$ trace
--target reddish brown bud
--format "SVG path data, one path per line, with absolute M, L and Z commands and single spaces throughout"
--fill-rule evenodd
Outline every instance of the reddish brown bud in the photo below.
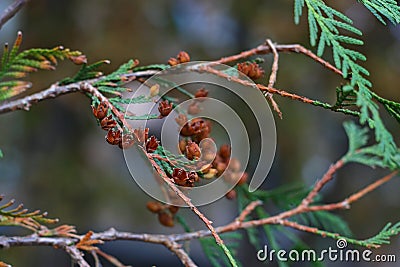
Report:
M 176 57 L 180 64 L 181 63 L 185 63 L 190 61 L 190 57 L 188 53 L 184 51 L 182 51 L 178 53 L 177 57 Z
M 101 120 L 100 124 L 102 129 L 107 130 L 107 131 L 117 126 L 117 123 L 114 119 L 113 121 L 112 115 L 107 116 L 109 117 L 105 117 Z
M 85 55 L 80 55 L 78 56 L 70 56 L 69 58 L 74 64 L 79 65 L 85 64 L 87 63 L 87 59 Z
M 106 140 L 109 144 L 114 145 L 116 145 L 120 143 L 121 139 L 121 131 L 119 130 L 115 131 L 111 129 L 110 129 L 107 134 L 106 136 Z
M 95 108 L 96 107 L 92 106 L 93 115 L 98 119 L 101 120 L 106 117 L 108 110 L 108 106 L 106 102 L 102 102 Z
M 188 176 L 188 173 L 183 169 L 179 168 L 175 168 L 173 172 L 173 179 L 175 183 L 176 184 L 181 186 L 192 187 L 194 186 L 194 182 L 198 181 L 198 176 L 196 172 L 190 172 Z
M 161 211 L 162 209 L 163 211 L 163 205 L 161 203 L 153 201 L 149 202 L 147 202 L 146 206 L 148 210 L 154 213 L 157 213 Z
M 237 194 L 235 190 L 231 190 L 227 193 L 226 193 L 225 197 L 230 200 L 235 199 L 237 195 Z
M 170 58 L 168 62 L 169 65 L 174 66 L 175 66 L 181 63 L 185 63 L 190 61 L 190 57 L 187 52 L 183 51 L 180 51 L 176 57 L 177 58 Z
M 193 171 L 191 171 L 188 176 L 188 179 L 194 182 L 198 182 L 199 181 L 199 177 L 197 173 Z
M 182 128 L 180 132 L 181 135 L 187 137 L 191 136 L 195 134 L 195 130 L 194 129 L 190 123 L 186 123 Z
M 253 63 L 243 62 L 244 63 L 239 63 L 237 66 L 238 70 L 252 79 L 256 79 L 260 78 L 264 75 L 264 71 L 257 63 Z
M 159 105 L 158 109 L 160 113 L 160 117 L 164 117 L 169 115 L 173 108 L 173 104 L 168 102 L 168 100 L 164 100 L 159 103 Z
M 201 88 L 197 90 L 195 94 L 195 98 L 206 97 L 208 96 L 208 90 L 205 89 L 205 88 Z
M 168 64 L 171 66 L 175 66 L 179 64 L 179 60 L 176 58 L 171 58 L 168 60 Z
M 173 176 L 174 180 L 177 180 L 182 181 L 186 179 L 187 178 L 187 174 L 185 170 L 181 168 L 175 168 L 173 171 Z
M 231 147 L 227 144 L 225 144 L 220 147 L 219 154 L 222 158 L 222 159 L 227 160 L 228 160 L 231 154 Z
M 200 158 L 201 154 L 200 148 L 195 142 L 189 141 L 189 142 L 186 147 L 185 151 L 186 153 L 186 157 L 190 160 L 194 160 L 192 159 L 198 160 L 196 159 Z
M 153 153 L 157 148 L 159 144 L 159 140 L 158 142 L 155 136 L 152 136 L 147 140 L 146 145 L 146 151 L 149 153 Z
M 172 215 L 169 213 L 162 211 L 163 212 L 159 212 L 158 215 L 159 222 L 163 225 L 167 227 L 173 227 L 174 225 L 174 221 Z
M 171 213 L 171 214 L 175 214 L 179 211 L 179 207 L 177 206 L 170 205 L 168 208 Z

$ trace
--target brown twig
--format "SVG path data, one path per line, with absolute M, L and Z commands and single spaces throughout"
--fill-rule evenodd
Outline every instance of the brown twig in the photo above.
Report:
M 248 204 L 245 208 L 241 213 L 236 219 L 236 221 L 240 222 L 244 221 L 249 214 L 258 206 L 262 204 L 262 201 L 259 200 L 251 202 L 249 205 Z
M 323 176 L 321 180 L 317 181 L 313 188 L 309 193 L 303 200 L 299 206 L 300 207 L 307 207 L 312 203 L 316 196 L 324 186 L 326 184 L 333 179 L 333 176 L 337 171 L 339 169 L 344 165 L 344 161 L 342 160 L 338 160 L 335 164 L 331 165 L 328 170 Z
M 83 257 L 83 253 L 77 248 L 74 246 L 62 246 L 62 247 L 70 256 L 73 261 L 81 267 L 91 267 Z
M 72 83 L 67 85 L 60 85 L 56 83 L 52 85 L 47 89 L 41 91 L 37 93 L 18 99 L 10 101 L 5 101 L 0 104 L 0 114 L 11 112 L 18 110 L 22 110 L 29 111 L 32 105 L 40 102 L 46 100 L 55 98 L 59 96 L 71 93 L 78 92 L 82 91 L 81 85 L 86 83 L 88 84 L 92 84 L 102 78 L 100 77 L 96 79 L 87 80 L 83 82 Z M 147 70 L 145 71 L 139 71 L 131 73 L 128 75 L 130 79 L 142 77 L 148 77 L 157 73 L 157 70 Z
M 4 25 L 6 23 L 13 17 L 21 10 L 23 6 L 29 2 L 29 0 L 16 0 L 8 6 L 3 12 L 0 18 L 0 30 Z
M 269 78 L 268 87 L 274 87 L 274 85 L 276 81 L 277 76 L 278 68 L 279 55 L 275 47 L 275 46 L 270 39 L 267 39 L 266 42 L 268 46 L 269 46 L 273 53 L 273 62 L 271 70 L 271 73 Z
M 267 44 L 271 49 L 273 53 L 273 62 L 271 70 L 271 73 L 269 77 L 268 87 L 270 88 L 274 87 L 277 77 L 278 67 L 279 55 L 275 47 L 275 46 L 270 39 L 267 39 L 266 42 Z M 273 107 L 273 109 L 277 112 L 279 117 L 282 119 L 282 113 L 280 110 L 278 105 L 273 98 L 273 94 L 265 90 L 264 94 L 266 98 L 267 97 L 271 103 Z
M 381 185 L 391 180 L 391 179 L 399 172 L 395 171 L 383 177 L 378 180 L 367 186 L 361 190 L 353 194 L 344 200 L 340 202 L 336 203 L 322 205 L 310 206 L 307 209 L 307 211 L 333 210 L 340 209 L 348 209 L 350 208 L 350 204 L 358 200 L 367 194 L 371 192 Z
M 338 69 L 334 66 L 328 62 L 319 57 L 309 50 L 298 44 L 277 44 L 273 46 L 277 52 L 292 52 L 304 54 L 333 72 L 342 76 L 342 71 Z M 263 44 L 258 46 L 255 48 L 244 51 L 239 54 L 226 57 L 224 57 L 219 60 L 214 61 L 214 63 L 227 64 L 238 60 L 247 58 L 256 55 L 265 54 L 269 54 L 273 52 L 271 46 Z
M 96 259 L 97 256 L 97 262 L 99 262 L 97 255 L 99 255 L 115 266 L 118 267 L 133 267 L 131 266 L 127 266 L 122 263 L 116 258 L 114 256 L 110 255 L 99 249 L 92 251 L 92 256 Z
M 315 103 L 315 100 L 310 99 L 306 97 L 298 95 L 274 88 L 268 87 L 264 85 L 260 84 L 256 84 L 257 88 L 262 91 L 266 91 L 273 94 L 277 94 L 283 97 L 291 98 L 291 99 L 303 102 L 304 103 L 311 104 Z M 224 73 L 211 67 L 211 65 L 207 65 L 209 66 L 203 66 L 199 68 L 199 71 L 203 71 L 211 73 L 223 78 L 225 78 L 243 85 L 252 87 L 254 84 L 248 81 L 235 77 L 228 75 L 230 74 Z
M 318 192 L 332 179 L 333 175 L 341 166 L 341 160 L 331 166 L 323 177 L 314 187 L 319 189 L 312 190 L 301 204 L 291 210 L 282 212 L 276 215 L 270 217 L 245 221 L 243 220 L 262 202 L 258 201 L 251 202 L 234 221 L 226 225 L 215 228 L 217 233 L 231 232 L 236 230 L 254 227 L 269 224 L 281 225 L 302 231 L 315 234 L 321 231 L 317 228 L 304 225 L 288 220 L 292 216 L 304 213 L 323 210 L 333 210 L 346 208 L 352 203 L 374 190 L 379 186 L 387 182 L 395 176 L 398 172 L 393 172 L 383 177 L 348 197 L 344 200 L 337 203 L 314 206 L 308 206 L 312 201 Z M 106 242 L 120 240 L 138 241 L 163 245 L 176 255 L 182 262 L 186 266 L 196 266 L 196 265 L 178 242 L 201 238 L 212 235 L 209 230 L 201 230 L 188 233 L 164 235 L 162 234 L 138 234 L 134 233 L 117 231 L 112 228 L 106 231 L 92 234 L 90 239 L 99 240 Z M 12 237 L 0 236 L 0 248 L 6 248 L 20 246 L 47 246 L 60 247 L 67 251 L 70 255 L 72 259 L 82 266 L 88 266 L 84 260 L 81 253 L 74 245 L 85 236 L 77 238 L 71 237 L 42 237 L 36 234 L 28 236 L 21 236 Z M 373 247 L 379 247 L 376 243 Z

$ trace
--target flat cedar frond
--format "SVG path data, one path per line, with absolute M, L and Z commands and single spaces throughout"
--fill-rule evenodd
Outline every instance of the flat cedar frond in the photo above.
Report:
M 71 78 L 66 78 L 59 82 L 60 85 L 65 85 L 85 80 L 97 78 L 103 75 L 103 72 L 99 71 L 98 69 L 105 64 L 110 64 L 110 60 L 102 60 L 89 65 L 85 63 L 84 63 L 81 68 L 76 74 L 76 75 Z
M 397 224 L 392 225 L 392 223 L 387 223 L 383 229 L 376 235 L 375 236 L 368 239 L 362 241 L 362 243 L 366 246 L 379 246 L 383 244 L 390 244 L 390 238 L 399 234 L 400 232 L 400 222 L 396 223 Z
M 0 207 L 0 226 L 10 226 L 8 225 L 24 227 L 33 231 L 37 231 L 41 229 L 42 224 L 52 224 L 58 222 L 58 219 L 54 219 L 46 218 L 47 214 L 46 212 L 42 213 L 38 210 L 30 212 L 26 209 L 24 209 L 22 204 L 21 204 L 14 208 L 9 208 L 14 205 L 15 201 L 11 200 Z M 3 196 L 0 196 L 0 202 L 3 198 Z
M 378 96 L 371 90 L 372 84 L 365 76 L 369 76 L 368 70 L 361 66 L 357 61 L 365 61 L 366 57 L 359 52 L 345 47 L 345 45 L 363 45 L 362 41 L 356 38 L 342 34 L 342 31 L 346 31 L 352 34 L 358 35 L 362 34 L 359 30 L 352 26 L 352 20 L 342 13 L 326 5 L 324 1 L 320 0 L 294 0 L 294 6 L 295 22 L 299 24 L 299 19 L 302 14 L 302 11 L 305 5 L 308 11 L 308 20 L 310 36 L 310 42 L 312 46 L 316 45 L 318 39 L 317 55 L 322 56 L 326 46 L 332 47 L 333 60 L 337 68 L 341 70 L 344 78 L 350 79 L 350 84 L 346 85 L 339 93 L 337 102 L 335 106 L 340 107 L 344 105 L 349 99 L 351 104 L 355 102 L 356 106 L 360 109 L 360 123 L 364 124 L 368 123 L 368 126 L 375 131 L 375 138 L 379 145 L 380 151 L 383 151 L 383 164 L 394 166 L 400 169 L 400 162 L 395 160 L 398 150 L 397 145 L 394 140 L 392 135 L 386 128 L 380 116 L 378 106 L 374 100 L 382 103 L 387 111 L 400 122 L 400 104 L 382 98 Z M 375 16 L 383 22 L 379 13 L 389 19 L 392 23 L 397 24 L 400 22 L 400 8 L 396 2 L 392 0 L 360 0 Z M 351 95 L 351 99 L 347 98 Z M 353 99 L 355 95 L 357 99 Z
M 0 101 L 10 98 L 19 94 L 31 87 L 31 83 L 27 81 L 22 81 L 19 79 L 26 77 L 29 73 L 41 70 L 54 70 L 58 60 L 63 60 L 67 58 L 74 62 L 76 64 L 81 64 L 81 61 L 85 59 L 85 57 L 80 51 L 72 51 L 61 46 L 56 47 L 52 49 L 29 49 L 18 53 L 22 40 L 22 33 L 18 32 L 17 38 L 11 50 L 9 49 L 8 44 L 5 44 L 1 61 L 0 70 Z
M 358 0 L 358 2 L 361 2 L 379 21 L 385 25 L 386 25 L 386 23 L 383 18 L 384 17 L 388 19 L 391 23 L 395 25 L 399 23 L 400 23 L 400 6 L 398 5 L 398 1 L 394 0 Z

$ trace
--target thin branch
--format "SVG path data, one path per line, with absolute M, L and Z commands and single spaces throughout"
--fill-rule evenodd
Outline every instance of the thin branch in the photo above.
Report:
M 350 208 L 350 204 L 358 200 L 367 194 L 371 192 L 381 185 L 391 180 L 394 176 L 398 174 L 398 170 L 393 172 L 381 178 L 357 192 L 353 194 L 344 200 L 340 202 L 336 203 L 322 205 L 310 206 L 306 209 L 309 211 L 315 211 L 326 210 L 326 211 L 330 210 L 343 209 L 343 208 L 348 209 Z
M 278 68 L 279 55 L 275 47 L 275 46 L 270 39 L 266 40 L 268 46 L 270 47 L 273 53 L 274 57 L 274 58 L 269 79 L 268 87 L 271 88 L 273 87 L 276 81 L 277 76 Z M 267 91 L 263 94 L 269 99 L 274 109 L 278 114 L 281 119 L 282 119 L 282 113 L 279 108 L 279 107 L 273 98 L 273 94 Z
M 292 52 L 304 54 L 333 72 L 342 76 L 343 75 L 342 71 L 338 69 L 334 66 L 328 62 L 319 57 L 311 51 L 298 44 L 290 44 L 284 45 L 276 44 L 274 46 L 277 52 Z M 219 60 L 214 61 L 214 63 L 218 63 L 223 64 L 230 63 L 238 60 L 247 58 L 255 55 L 268 54 L 273 53 L 272 48 L 268 45 L 263 44 L 255 48 L 244 51 L 239 54 L 226 57 L 222 58 Z
M 270 217 L 245 221 L 243 220 L 262 202 L 258 201 L 251 202 L 234 221 L 224 226 L 218 227 L 214 230 L 218 233 L 231 232 L 241 229 L 254 227 L 269 224 L 281 225 L 293 228 L 302 231 L 325 236 L 327 235 L 333 238 L 338 238 L 337 234 L 328 233 L 317 228 L 299 224 L 288 220 L 288 218 L 298 214 L 315 211 L 326 210 L 333 210 L 345 208 L 365 195 L 371 192 L 394 177 L 399 172 L 395 171 L 374 182 L 341 202 L 316 206 L 308 206 L 313 200 L 317 193 L 332 179 L 333 175 L 342 165 L 342 161 L 340 160 L 331 166 L 321 180 L 317 182 L 313 189 L 297 207 Z M 105 241 L 103 242 L 122 240 L 139 241 L 163 245 L 176 255 L 185 266 L 192 267 L 196 265 L 178 242 L 201 238 L 212 235 L 211 230 L 202 230 L 188 233 L 164 235 L 162 234 L 140 234 L 116 231 L 113 227 L 106 231 L 92 234 L 90 239 Z M 89 266 L 83 257 L 82 253 L 73 245 L 85 236 L 80 236 L 79 238 L 71 237 L 42 237 L 36 234 L 28 236 L 16 237 L 12 237 L 0 236 L 0 248 L 6 248 L 18 246 L 48 246 L 59 247 L 65 250 L 78 265 L 84 267 Z M 357 240 L 351 240 L 352 243 L 359 244 Z M 378 248 L 380 245 L 373 244 L 372 247 Z
M 62 248 L 68 253 L 73 261 L 81 267 L 90 267 L 90 266 L 83 257 L 83 254 L 79 249 L 74 246 L 63 246 Z
M 29 111 L 32 105 L 48 99 L 52 99 L 62 95 L 75 92 L 79 92 L 82 90 L 81 86 L 83 82 L 79 82 L 61 86 L 56 83 L 52 85 L 47 89 L 45 89 L 37 93 L 18 99 L 11 101 L 7 101 L 0 103 L 0 114 L 11 112 L 18 110 L 22 110 Z M 147 70 L 145 71 L 139 71 L 127 74 L 126 76 L 132 79 L 134 77 L 138 78 L 143 77 L 148 77 L 156 74 L 159 70 Z M 97 78 L 83 81 L 86 83 L 91 84 L 101 79 L 102 77 Z
M 130 267 L 132 266 L 127 266 L 121 263 L 118 259 L 111 255 L 110 255 L 99 249 L 91 251 L 92 253 L 92 255 L 95 259 L 97 265 L 96 266 L 100 264 L 100 262 L 97 256 L 97 255 L 99 255 L 103 257 L 105 259 L 112 264 L 117 267 Z M 97 260 L 96 258 L 97 257 Z
M 2 14 L 0 18 L 0 29 L 13 17 L 21 10 L 23 6 L 29 2 L 29 0 L 16 0 L 6 8 Z
M 279 55 L 275 47 L 275 46 L 270 39 L 267 39 L 266 41 L 268 46 L 271 48 L 274 57 L 270 75 L 269 80 L 268 87 L 273 87 L 275 83 L 277 78 L 278 64 L 279 59 Z
M 289 227 L 306 232 L 315 233 L 324 232 L 316 228 L 303 225 L 288 220 L 288 218 L 295 215 L 312 211 L 341 209 L 358 200 L 365 195 L 377 189 L 377 187 L 389 181 L 398 173 L 398 171 L 392 172 L 353 194 L 341 202 L 315 206 L 307 206 L 303 203 L 310 203 L 317 193 L 331 178 L 333 174 L 332 170 L 338 170 L 341 161 L 339 163 L 332 165 L 323 177 L 314 187 L 318 187 L 318 190 L 312 190 L 306 198 L 308 200 L 303 202 L 296 207 L 288 211 L 285 211 L 273 216 L 265 218 L 246 221 L 244 219 L 254 208 L 262 203 L 258 201 L 251 202 L 234 221 L 226 225 L 215 228 L 217 233 L 222 233 L 269 224 L 275 224 Z M 188 233 L 164 235 L 165 234 L 140 234 L 128 232 L 123 232 L 110 228 L 109 230 L 93 234 L 90 238 L 106 242 L 120 240 L 138 241 L 163 245 L 179 257 L 186 266 L 196 266 L 178 242 L 201 238 L 212 235 L 209 230 L 201 230 Z M 84 236 L 78 238 L 70 237 L 42 237 L 36 234 L 26 236 L 21 236 L 12 237 L 0 236 L 0 248 L 7 248 L 19 246 L 32 246 L 36 245 L 41 246 L 66 247 L 70 248 Z M 72 248 L 73 258 L 79 258 Z
M 300 207 L 307 207 L 312 203 L 316 196 L 325 185 L 326 184 L 333 179 L 333 175 L 337 172 L 337 170 L 344 166 L 344 161 L 342 160 L 338 160 L 335 164 L 331 165 L 328 170 L 323 176 L 321 180 L 317 181 L 313 188 L 307 196 L 303 200 L 300 205 Z
M 80 91 L 79 84 L 72 84 L 64 86 L 60 86 L 56 84 L 54 84 L 49 88 L 34 94 L 13 101 L 1 103 L 0 108 L 0 114 L 2 114 L 18 110 L 22 110 L 29 111 L 32 105 L 40 102 L 44 100 L 55 98 L 62 95 L 74 92 Z
M 243 222 L 246 218 L 256 207 L 261 205 L 262 203 L 263 202 L 259 200 L 251 202 L 249 205 L 248 204 L 245 208 L 237 218 L 236 221 Z

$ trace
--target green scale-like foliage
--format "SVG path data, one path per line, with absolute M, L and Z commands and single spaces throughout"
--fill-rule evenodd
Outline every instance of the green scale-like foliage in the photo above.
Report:
M 294 0 L 294 14 L 295 22 L 299 23 L 304 6 L 306 6 L 308 11 L 308 19 L 310 38 L 310 42 L 312 46 L 317 45 L 317 52 L 318 56 L 322 56 L 326 47 L 331 47 L 334 62 L 336 67 L 342 71 L 343 77 L 350 80 L 350 84 L 338 89 L 337 102 L 334 107 L 339 108 L 349 104 L 355 104 L 361 111 L 352 113 L 360 117 L 360 124 L 369 124 L 369 127 L 375 131 L 375 138 L 378 144 L 376 148 L 381 151 L 385 164 L 400 168 L 400 162 L 395 158 L 398 150 L 397 146 L 391 134 L 386 128 L 380 116 L 377 101 L 383 105 L 390 115 L 400 122 L 400 103 L 387 100 L 379 96 L 371 90 L 372 84 L 365 76 L 369 76 L 368 70 L 361 66 L 358 62 L 367 60 L 365 56 L 359 52 L 345 47 L 347 45 L 362 45 L 363 43 L 360 39 L 343 34 L 342 31 L 346 31 L 355 36 L 360 36 L 363 34 L 359 30 L 352 25 L 352 20 L 342 13 L 328 6 L 321 0 Z M 387 18 L 391 22 L 396 25 L 400 22 L 400 8 L 396 2 L 392 0 L 361 0 L 360 2 L 366 6 L 382 23 L 386 24 L 383 17 Z
M 29 49 L 22 52 L 18 53 L 22 40 L 22 33 L 19 32 L 11 51 L 6 43 L 1 60 L 0 75 L 0 101 L 8 99 L 21 93 L 32 86 L 29 81 L 21 80 L 22 78 L 26 77 L 28 73 L 34 72 L 40 70 L 54 70 L 58 60 L 63 60 L 67 58 L 73 58 L 81 55 L 81 52 L 77 51 L 71 51 L 60 46 L 52 49 Z

